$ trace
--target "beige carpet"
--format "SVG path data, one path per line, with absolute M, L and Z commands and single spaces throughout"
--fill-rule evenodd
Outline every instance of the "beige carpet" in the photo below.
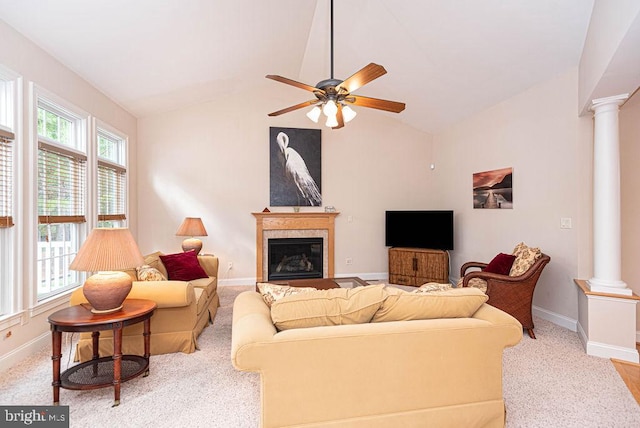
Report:
M 253 287 L 220 287 L 221 307 L 214 325 L 205 329 L 199 340 L 201 350 L 189 355 L 179 354 L 153 356 L 151 362 L 151 376 L 138 378 L 122 384 L 121 405 L 112 409 L 113 393 L 111 388 L 88 391 L 61 390 L 61 404 L 70 405 L 71 427 L 175 427 L 179 426 L 202 427 L 257 427 L 259 419 L 259 378 L 257 374 L 237 372 L 230 364 L 231 316 L 233 299 L 239 292 Z M 522 343 L 504 353 L 504 393 L 507 406 L 507 427 L 640 427 L 640 409 L 609 361 L 585 355 L 576 334 L 546 321 L 536 319 L 536 341 L 524 336 Z M 50 405 L 52 396 L 50 349 L 46 348 L 0 377 L 0 405 Z M 67 345 L 63 359 L 63 370 L 71 358 Z

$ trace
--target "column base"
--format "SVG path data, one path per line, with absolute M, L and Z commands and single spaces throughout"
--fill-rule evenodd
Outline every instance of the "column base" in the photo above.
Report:
M 612 294 L 626 296 L 631 296 L 633 292 L 627 285 L 624 281 L 619 281 L 604 280 L 596 278 L 592 278 L 587 281 L 589 287 L 591 292 L 608 294 Z

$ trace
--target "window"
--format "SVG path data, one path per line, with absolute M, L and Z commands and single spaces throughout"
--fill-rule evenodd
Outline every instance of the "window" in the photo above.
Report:
M 50 297 L 75 286 L 79 285 L 79 274 L 68 268 L 78 250 L 83 232 L 82 227 L 86 221 L 86 168 L 87 158 L 84 148 L 83 130 L 85 121 L 81 117 L 39 96 L 37 102 L 38 164 L 38 235 L 37 258 L 37 301 Z
M 16 221 L 14 197 L 16 153 L 15 144 L 15 120 L 17 108 L 17 88 L 19 80 L 18 76 L 0 66 L 0 317 L 12 312 L 16 288 L 14 272 L 15 268 L 16 243 L 14 222 Z
M 126 190 L 126 172 L 125 161 L 126 139 L 98 126 L 97 137 L 98 159 L 98 177 L 97 181 L 98 205 L 98 227 L 124 227 L 126 218 L 126 203 L 127 199 Z

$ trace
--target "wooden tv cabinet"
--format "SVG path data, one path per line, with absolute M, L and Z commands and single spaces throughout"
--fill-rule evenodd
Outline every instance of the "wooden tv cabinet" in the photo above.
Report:
M 429 249 L 396 247 L 389 248 L 389 283 L 401 285 L 420 286 L 428 282 L 449 283 L 449 259 L 447 251 Z

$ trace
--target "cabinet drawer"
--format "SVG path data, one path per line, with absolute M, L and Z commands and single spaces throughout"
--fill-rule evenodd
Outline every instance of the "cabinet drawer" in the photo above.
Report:
M 416 277 L 411 276 L 392 274 L 390 272 L 389 277 L 389 282 L 392 284 L 405 285 L 414 286 L 416 285 L 415 278 Z

